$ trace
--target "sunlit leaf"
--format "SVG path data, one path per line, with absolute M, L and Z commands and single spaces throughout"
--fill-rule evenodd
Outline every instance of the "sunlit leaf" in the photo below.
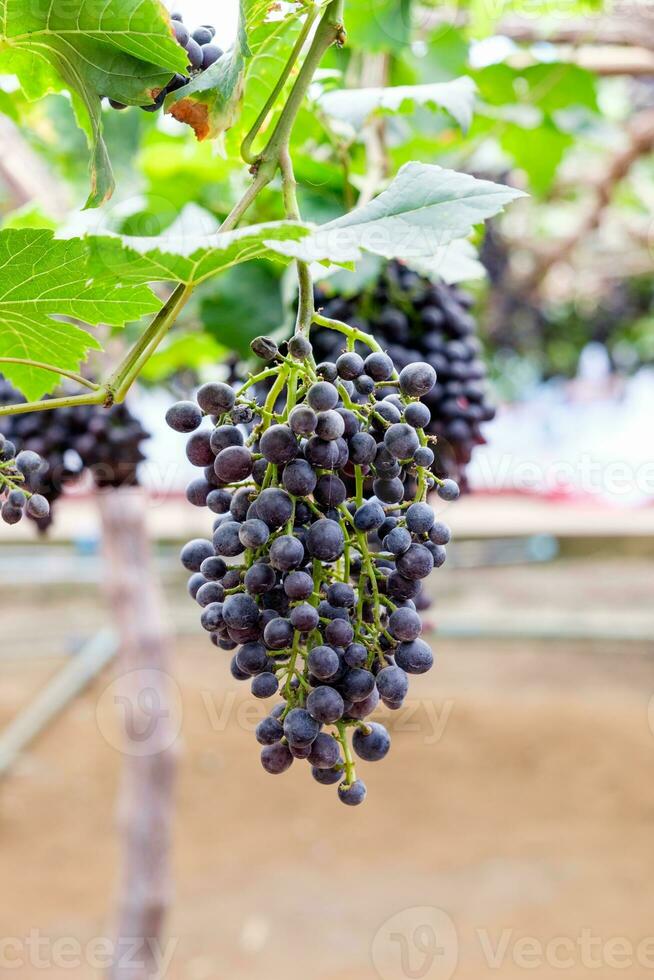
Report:
M 506 204 L 524 195 L 516 189 L 432 165 L 415 163 L 405 165 L 387 189 L 370 203 L 318 228 L 313 234 L 298 242 L 270 242 L 271 248 L 308 261 L 330 260 L 335 262 L 356 261 L 365 250 L 389 258 L 407 258 L 431 256 L 454 239 L 465 238 L 476 224 L 500 212 Z
M 264 257 L 278 262 L 282 261 L 282 253 L 272 247 L 273 243 L 299 241 L 311 232 L 310 226 L 295 222 L 271 222 L 222 233 L 210 214 L 190 204 L 175 223 L 158 237 L 110 236 L 89 238 L 89 242 L 98 262 L 102 262 L 120 281 L 132 283 L 162 281 L 172 281 L 194 286 L 231 267 L 250 260 Z
M 55 240 L 51 231 L 33 229 L 0 231 L 0 357 L 15 357 L 49 363 L 68 370 L 76 370 L 90 349 L 99 349 L 100 345 L 95 337 L 78 326 L 57 318 L 67 317 L 92 325 L 106 324 L 121 326 L 159 308 L 160 302 L 145 284 L 123 284 L 114 278 L 111 269 L 94 262 L 87 244 L 79 239 Z M 37 399 L 57 386 L 57 375 L 29 366 L 5 364 L 1 370 L 28 399 Z

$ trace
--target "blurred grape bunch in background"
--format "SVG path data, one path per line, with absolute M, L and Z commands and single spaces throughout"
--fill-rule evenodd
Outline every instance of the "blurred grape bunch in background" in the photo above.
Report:
M 133 486 L 138 484 L 138 466 L 146 458 L 141 445 L 150 436 L 124 403 L 108 409 L 94 406 L 78 406 L 7 416 L 0 419 L 0 432 L 23 449 L 35 452 L 43 458 L 44 465 L 30 480 L 32 489 L 45 497 L 52 506 L 68 486 L 89 472 L 98 488 Z M 0 404 L 16 404 L 26 400 L 0 375 Z M 43 518 L 33 518 L 40 531 L 47 531 L 55 517 L 51 506 L 50 514 Z
M 334 294 L 328 279 L 317 292 L 316 305 L 324 308 L 325 315 L 359 326 L 373 335 L 400 368 L 421 360 L 427 361 L 436 370 L 437 382 L 424 399 L 432 418 L 426 425 L 426 431 L 437 438 L 433 471 L 438 477 L 451 477 L 466 489 L 465 471 L 476 445 L 484 444 L 483 424 L 494 419 L 495 410 L 491 400 L 476 322 L 472 312 L 473 297 L 459 288 L 438 280 L 430 281 L 400 263 L 391 262 L 368 288 L 352 296 Z M 314 329 L 312 337 L 318 356 L 323 359 L 335 356 L 343 343 L 328 331 Z

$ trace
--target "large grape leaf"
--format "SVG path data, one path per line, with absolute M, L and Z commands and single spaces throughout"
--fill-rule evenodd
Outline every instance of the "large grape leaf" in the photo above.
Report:
M 432 165 L 413 162 L 403 166 L 388 188 L 370 203 L 318 228 L 310 235 L 297 242 L 269 242 L 271 249 L 308 261 L 329 261 L 342 263 L 359 259 L 364 251 L 388 258 L 414 258 L 434 255 L 448 243 L 468 236 L 476 224 L 500 212 L 507 203 L 525 194 L 513 188 Z
M 85 132 L 91 149 L 91 192 L 86 206 L 98 206 L 111 195 L 113 188 L 112 170 L 102 133 L 101 96 L 108 96 L 127 104 L 148 104 L 176 71 L 185 72 L 187 59 L 184 51 L 174 40 L 167 11 L 159 0 L 113 0 L 100 4 L 93 0 L 62 2 L 58 0 L 0 0 L 0 70 L 17 75 L 25 93 L 31 99 L 38 99 L 48 92 L 64 88 L 70 89 L 78 122 Z
M 94 260 L 88 245 L 81 239 L 55 240 L 51 231 L 42 229 L 7 229 L 0 232 L 0 357 L 15 357 L 53 364 L 68 370 L 76 370 L 90 349 L 101 349 L 97 339 L 81 327 L 54 317 L 69 317 L 90 325 L 106 324 L 120 326 L 157 310 L 161 303 L 145 284 L 116 284 L 111 268 Z M 30 366 L 2 364 L 2 372 L 31 401 L 52 390 L 57 384 L 57 375 Z
M 448 112 L 465 131 L 471 124 L 476 88 L 471 78 L 465 76 L 448 82 L 380 88 L 342 89 L 325 92 L 319 99 L 319 105 L 331 116 L 349 123 L 356 132 L 360 132 L 369 117 L 376 114 L 410 113 L 421 107 Z
M 199 140 L 219 137 L 233 124 L 240 111 L 244 91 L 247 60 L 252 58 L 253 52 L 250 46 L 250 38 L 264 25 L 270 14 L 279 5 L 269 0 L 239 0 L 239 26 L 237 41 L 228 52 L 206 71 L 196 76 L 187 86 L 167 96 L 164 109 L 177 119 L 190 125 Z M 282 22 L 283 28 L 292 23 L 297 17 L 287 17 Z
M 113 270 L 113 274 L 122 282 L 137 283 L 160 281 L 172 281 L 194 286 L 238 264 L 259 258 L 285 261 L 284 256 L 270 245 L 275 242 L 292 241 L 297 242 L 311 233 L 311 226 L 291 221 L 271 222 L 222 233 L 210 214 L 190 204 L 171 227 L 158 237 L 117 236 L 91 237 L 88 241 L 98 264 Z

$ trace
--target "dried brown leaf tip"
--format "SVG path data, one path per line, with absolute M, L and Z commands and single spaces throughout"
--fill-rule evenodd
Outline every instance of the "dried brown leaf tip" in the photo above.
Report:
M 193 129 L 198 140 L 202 141 L 209 137 L 210 133 L 209 111 L 207 106 L 187 98 L 176 102 L 167 111 L 176 119 L 180 122 L 188 124 Z

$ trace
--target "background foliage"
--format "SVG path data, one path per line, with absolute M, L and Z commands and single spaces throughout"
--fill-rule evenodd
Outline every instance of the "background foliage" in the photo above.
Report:
M 509 350 L 528 360 L 536 374 L 573 373 L 581 348 L 591 338 L 607 343 L 621 369 L 652 358 L 651 228 L 652 138 L 637 139 L 647 108 L 651 84 L 646 74 L 617 71 L 611 62 L 581 56 L 611 21 L 609 14 L 587 3 L 558 9 L 472 3 L 454 8 L 396 0 L 350 4 L 348 26 L 353 43 L 342 51 L 330 51 L 294 130 L 293 150 L 302 216 L 309 222 L 327 223 L 381 187 L 406 162 L 416 159 L 528 189 L 530 196 L 495 221 L 484 243 L 480 226 L 474 235 L 491 278 L 482 281 L 472 253 L 440 253 L 435 271 L 454 279 L 472 279 L 489 347 L 499 371 Z M 240 145 L 297 40 L 302 24 L 291 4 L 280 18 L 267 20 L 267 3 L 242 3 L 241 30 L 228 62 L 191 97 L 208 106 L 213 134 L 227 127 L 218 144 L 195 140 L 187 125 L 132 109 L 120 115 L 97 103 L 97 95 L 111 95 L 115 81 L 101 58 L 80 85 L 66 84 L 65 45 L 55 33 L 50 41 L 55 72 L 26 73 L 23 43 L 4 45 L 0 63 L 6 75 L 0 103 L 4 126 L 22 128 L 21 147 L 51 173 L 42 193 L 29 196 L 13 181 L 10 164 L 2 165 L 3 228 L 64 228 L 64 234 L 86 231 L 141 236 L 161 235 L 192 204 L 196 221 L 221 221 L 250 180 L 245 167 L 236 165 Z M 195 371 L 233 349 L 245 355 L 252 335 L 287 329 L 292 292 L 283 262 L 255 261 L 237 265 L 200 287 L 183 315 L 185 328 L 202 339 L 196 344 L 173 333 L 145 375 L 158 382 L 181 367 Z M 125 41 L 121 55 L 136 79 L 179 67 L 175 45 L 168 42 L 158 2 L 137 5 L 147 29 L 147 43 L 137 52 Z M 257 223 L 282 220 L 280 196 L 275 186 L 262 193 L 247 218 Z M 92 141 L 92 202 L 107 194 L 115 174 L 118 190 L 102 212 L 77 213 L 89 193 L 85 139 Z M 74 42 L 97 52 L 99 25 L 92 22 L 92 5 Z M 576 48 L 558 41 L 562 25 L 582 24 Z M 363 283 L 376 273 L 376 263 L 367 261 L 350 282 Z M 128 325 L 134 311 L 126 307 L 122 318 L 102 316 L 103 324 Z M 45 380 L 32 372 L 29 394 L 44 390 Z M 236 98 L 245 82 L 242 110 L 236 114 Z M 272 113 L 255 147 L 276 122 Z M 43 12 L 31 6 L 34 31 Z M 138 104 L 145 94 L 135 86 L 132 101 Z

